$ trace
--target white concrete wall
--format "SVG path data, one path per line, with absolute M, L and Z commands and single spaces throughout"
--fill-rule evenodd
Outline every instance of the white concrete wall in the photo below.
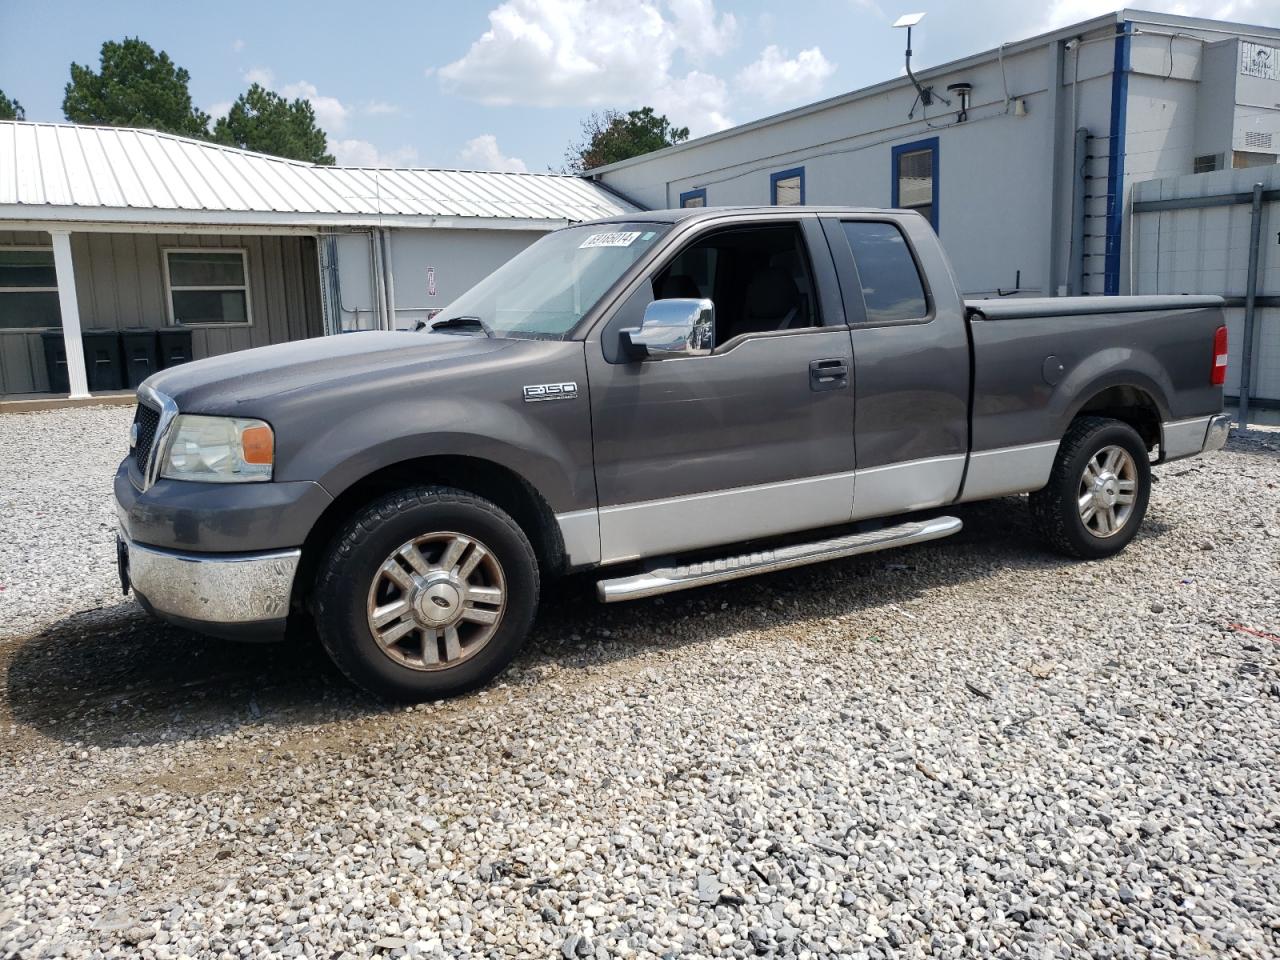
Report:
M 1205 293 L 1241 298 L 1246 291 L 1251 210 L 1249 205 L 1141 213 L 1134 215 L 1134 290 L 1142 294 Z M 1280 189 L 1280 165 L 1268 167 L 1190 175 L 1138 184 L 1134 192 L 1134 202 L 1249 192 L 1257 181 L 1268 190 Z M 1257 310 L 1252 396 L 1280 403 L 1280 307 Z M 1280 297 L 1280 245 L 1275 240 L 1280 227 L 1280 202 L 1263 205 L 1258 295 Z M 1227 394 L 1237 394 L 1242 345 L 1243 307 L 1228 308 L 1229 352 Z
M 891 201 L 891 147 L 937 135 L 939 142 L 939 230 L 966 294 L 980 296 L 1011 287 L 1019 269 L 1025 294 L 1057 294 L 1070 278 L 1072 202 L 1075 170 L 1074 130 L 1083 126 L 1093 135 L 1086 170 L 1090 173 L 1084 293 L 1104 293 L 1107 181 L 1116 39 L 1114 22 L 1071 38 L 1082 42 L 1066 50 L 1066 36 L 1004 58 L 1003 77 L 998 56 L 977 60 L 926 79 L 938 91 L 959 80 L 975 86 L 969 122 L 955 125 L 955 113 L 938 103 L 926 119 L 906 120 L 916 91 L 903 82 L 797 115 L 787 115 L 605 171 L 602 181 L 640 203 L 656 208 L 678 206 L 681 192 L 705 187 L 708 205 L 768 204 L 770 173 L 804 165 L 807 203 L 887 206 Z M 1132 24 L 1124 135 L 1124 177 L 1120 192 L 1122 233 L 1119 284 L 1122 294 L 1130 289 L 1128 205 L 1134 183 L 1191 172 L 1198 145 L 1197 113 L 1207 109 L 1247 118 L 1252 130 L 1280 122 L 1280 94 L 1264 120 L 1258 120 L 1259 83 L 1250 83 L 1239 108 L 1233 84 L 1222 104 L 1197 105 L 1204 48 L 1231 35 L 1210 22 L 1163 18 L 1170 21 Z M 1004 108 L 1005 87 L 1012 98 L 1025 97 L 1027 116 L 1018 118 Z M 1261 41 L 1280 45 L 1274 36 Z

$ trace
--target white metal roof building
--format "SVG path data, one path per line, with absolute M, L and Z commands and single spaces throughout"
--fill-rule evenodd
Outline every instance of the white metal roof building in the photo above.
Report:
M 498 229 L 541 229 L 620 213 L 632 208 L 601 186 L 569 175 L 442 170 L 326 167 L 264 155 L 149 130 L 42 123 L 0 122 L 0 218 L 11 220 L 258 225 L 464 227 Z
M 574 176 L 446 170 L 326 167 L 259 154 L 148 130 L 0 121 L 0 396 L 44 392 L 57 386 L 45 361 L 47 331 L 62 326 L 65 357 L 51 360 L 68 377 L 67 390 L 74 396 L 88 391 L 81 354 L 80 329 L 119 330 L 138 327 L 190 330 L 190 355 L 203 356 L 309 336 L 359 329 L 405 327 L 429 315 L 545 232 L 575 222 L 635 209 L 607 188 Z M 111 359 L 94 356 L 90 371 Z

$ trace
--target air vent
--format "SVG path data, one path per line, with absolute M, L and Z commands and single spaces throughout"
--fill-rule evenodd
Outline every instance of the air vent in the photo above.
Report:
M 1201 173 L 1211 172 L 1222 169 L 1223 165 L 1223 159 L 1221 154 L 1213 154 L 1209 155 L 1203 155 L 1195 157 L 1193 165 L 1193 172 L 1198 174 Z
M 1251 148 L 1264 149 L 1268 150 L 1272 147 L 1273 137 L 1270 132 L 1254 131 L 1245 131 L 1244 142 L 1246 147 Z

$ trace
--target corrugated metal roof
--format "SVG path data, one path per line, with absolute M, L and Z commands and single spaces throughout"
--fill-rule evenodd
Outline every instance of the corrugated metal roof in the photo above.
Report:
M 613 216 L 637 209 L 597 184 L 567 175 L 424 169 L 385 169 L 318 166 L 152 131 L 123 128 L 7 121 L 0 123 L 0 217 L 9 219 L 132 222 L 323 225 L 360 224 L 419 226 L 470 225 L 470 221 L 503 221 L 503 226 L 541 226 Z

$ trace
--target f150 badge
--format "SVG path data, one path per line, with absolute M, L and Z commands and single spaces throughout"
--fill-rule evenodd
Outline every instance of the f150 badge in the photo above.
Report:
M 535 385 L 526 385 L 523 389 L 524 401 L 529 402 L 568 399 L 576 399 L 578 392 L 577 384 L 573 382 Z

